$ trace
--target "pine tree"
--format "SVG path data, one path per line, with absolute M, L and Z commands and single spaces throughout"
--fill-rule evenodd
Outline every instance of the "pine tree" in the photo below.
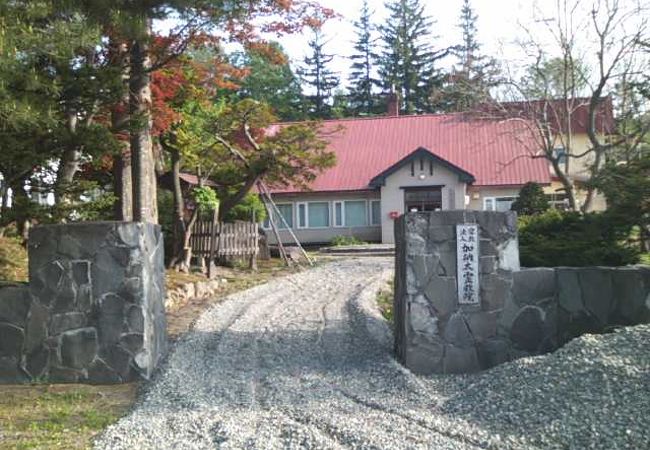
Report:
M 378 57 L 374 50 L 374 45 L 377 40 L 372 37 L 377 28 L 371 21 L 371 15 L 374 13 L 369 9 L 368 0 L 364 0 L 359 20 L 354 23 L 356 30 L 357 40 L 354 47 L 356 53 L 349 58 L 353 61 L 351 67 L 351 71 L 349 79 L 350 85 L 349 89 L 350 93 L 349 99 L 352 110 L 356 115 L 371 115 L 377 112 L 377 99 L 373 92 L 373 88 L 379 86 L 380 82 L 373 75 L 373 66 Z
M 249 73 L 241 83 L 238 93 L 240 98 L 251 98 L 271 105 L 276 115 L 283 121 L 297 121 L 305 119 L 304 114 L 304 102 L 299 81 L 288 63 L 289 58 L 278 43 L 270 43 L 270 52 L 253 49 L 249 49 L 245 54 L 235 54 L 234 63 L 237 67 L 248 68 Z
M 469 0 L 463 0 L 458 28 L 460 28 L 462 35 L 462 43 L 454 48 L 454 54 L 457 58 L 460 67 L 454 70 L 442 92 L 441 99 L 445 109 L 453 111 L 463 111 L 470 110 L 478 104 L 488 101 L 490 96 L 489 90 L 496 85 L 497 63 L 493 58 L 481 54 L 480 47 L 477 37 L 477 16 L 474 11 Z
M 390 17 L 385 25 L 380 27 L 381 36 L 384 48 L 380 57 L 380 74 L 384 89 L 392 91 L 394 89 L 402 98 L 402 110 L 407 113 L 424 112 L 430 112 L 435 109 L 430 100 L 430 93 L 433 88 L 441 83 L 441 76 L 434 66 L 435 62 L 446 55 L 447 51 L 434 51 L 431 44 L 435 37 L 430 33 L 435 21 L 424 14 L 424 7 L 419 0 L 393 0 L 385 5 L 390 13 Z
M 305 57 L 303 66 L 299 72 L 304 82 L 313 89 L 313 95 L 307 96 L 310 116 L 314 118 L 331 118 L 331 110 L 330 99 L 332 96 L 332 91 L 338 86 L 340 81 L 338 76 L 327 67 L 333 61 L 334 55 L 328 54 L 323 50 L 327 43 L 323 39 L 322 32 L 318 29 L 314 29 L 314 34 L 309 46 L 312 52 L 311 56 Z

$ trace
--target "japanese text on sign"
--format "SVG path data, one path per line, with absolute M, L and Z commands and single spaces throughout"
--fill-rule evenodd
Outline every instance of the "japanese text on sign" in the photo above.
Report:
M 457 264 L 458 298 L 460 304 L 479 304 L 479 273 L 478 269 L 479 249 L 479 244 L 478 227 L 474 224 L 459 224 L 457 227 Z

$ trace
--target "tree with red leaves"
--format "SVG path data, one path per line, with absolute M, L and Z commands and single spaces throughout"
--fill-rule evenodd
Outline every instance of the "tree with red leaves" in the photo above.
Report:
M 252 0 L 247 2 L 215 0 L 152 0 L 145 2 L 135 2 L 128 0 L 89 0 L 61 1 L 58 8 L 80 12 L 103 26 L 111 37 L 113 47 L 120 49 L 114 61 L 123 67 L 129 85 L 128 112 L 128 121 L 132 187 L 132 202 L 124 192 L 129 189 L 123 182 L 117 191 L 123 202 L 131 202 L 133 219 L 137 221 L 157 222 L 154 147 L 155 133 L 153 119 L 152 76 L 156 71 L 166 67 L 181 55 L 198 39 L 203 39 L 213 31 L 219 31 L 221 39 L 248 44 L 259 40 L 262 32 L 279 34 L 296 32 L 307 26 L 313 26 L 324 17 L 333 16 L 333 11 L 321 8 L 316 2 L 305 0 Z M 178 24 L 160 46 L 159 38 L 153 32 L 152 21 L 172 19 Z M 122 164 L 122 172 L 128 169 L 128 164 Z M 124 123 L 123 115 L 115 120 Z M 128 212 L 128 208 L 121 209 Z
M 228 71 L 216 71 L 221 76 L 215 77 L 210 68 L 223 61 L 218 53 L 211 61 L 200 61 L 184 55 L 166 69 L 155 74 L 152 85 L 154 120 L 153 128 L 158 135 L 161 146 L 170 159 L 174 204 L 174 239 L 170 265 L 180 270 L 188 270 L 192 254 L 189 245 L 193 224 L 198 218 L 200 209 L 192 191 L 181 190 L 180 174 L 182 169 L 196 173 L 199 180 L 199 191 L 203 193 L 209 180 L 217 187 L 221 219 L 250 192 L 258 181 L 264 179 L 274 185 L 304 185 L 312 181 L 320 171 L 334 164 L 334 155 L 329 151 L 316 123 L 305 123 L 282 127 L 270 132 L 277 119 L 269 105 L 251 99 L 239 100 L 232 96 L 218 96 L 219 92 L 246 74 L 246 70 L 232 68 Z M 215 94 L 222 99 L 215 102 Z M 224 81 L 223 73 L 230 74 Z

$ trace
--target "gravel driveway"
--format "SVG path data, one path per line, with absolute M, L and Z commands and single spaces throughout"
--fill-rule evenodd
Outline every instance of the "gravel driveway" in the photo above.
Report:
M 202 316 L 194 329 L 177 344 L 165 367 L 131 414 L 106 430 L 96 443 L 98 449 L 175 448 L 272 449 L 276 448 L 461 449 L 484 448 L 649 448 L 650 434 L 647 419 L 650 415 L 650 326 L 640 326 L 604 336 L 585 336 L 551 355 L 515 361 L 477 375 L 418 377 L 405 370 L 391 358 L 391 334 L 373 304 L 379 286 L 392 274 L 392 259 L 368 258 L 330 263 L 235 295 Z

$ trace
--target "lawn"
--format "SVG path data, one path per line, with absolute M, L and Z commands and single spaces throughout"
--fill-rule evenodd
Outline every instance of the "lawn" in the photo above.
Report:
M 0 386 L 0 449 L 81 449 L 90 448 L 92 438 L 100 431 L 123 415 L 131 407 L 136 395 L 137 383 L 109 386 L 65 385 L 10 385 Z

